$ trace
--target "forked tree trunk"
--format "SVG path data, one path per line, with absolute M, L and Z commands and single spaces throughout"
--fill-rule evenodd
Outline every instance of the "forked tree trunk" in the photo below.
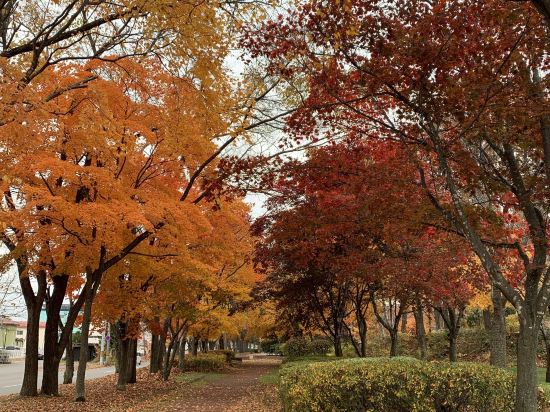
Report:
M 26 351 L 23 380 L 20 392 L 21 396 L 37 396 L 38 363 L 39 325 L 40 313 L 45 296 L 46 290 L 46 273 L 42 272 L 38 274 L 37 279 L 38 286 L 36 296 L 34 292 L 28 277 L 24 277 L 25 265 L 17 258 L 17 264 L 20 277 L 20 283 L 27 310 Z
M 46 327 L 44 335 L 44 350 L 43 373 L 41 389 L 41 393 L 46 395 L 55 396 L 59 395 L 59 367 L 61 360 L 62 352 L 60 356 L 58 349 L 59 332 L 61 320 L 60 315 L 61 307 L 66 293 L 69 277 L 66 275 L 53 276 L 53 292 L 50 297 L 46 296 L 46 312 L 47 314 Z
M 397 356 L 398 340 L 398 330 L 400 322 L 405 310 L 406 304 L 405 302 L 399 302 L 398 310 L 397 307 L 398 302 L 394 300 L 393 305 L 390 300 L 390 311 L 393 309 L 394 313 L 386 319 L 379 313 L 378 306 L 376 301 L 374 292 L 371 292 L 371 300 L 374 313 L 380 325 L 389 333 L 390 339 L 390 352 L 389 356 L 392 357 Z
M 447 329 L 448 334 L 449 348 L 449 359 L 452 363 L 457 361 L 457 342 L 460 329 L 461 325 L 462 318 L 464 313 L 464 307 L 460 308 L 457 310 L 453 308 L 447 307 L 438 307 L 436 311 L 440 314 L 444 324 Z

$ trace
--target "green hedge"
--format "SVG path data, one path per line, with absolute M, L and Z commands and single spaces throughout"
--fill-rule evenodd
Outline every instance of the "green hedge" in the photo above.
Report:
M 332 345 L 331 341 L 327 338 L 323 337 L 315 337 L 311 339 L 301 337 L 289 339 L 282 348 L 284 355 L 293 358 L 301 357 L 311 355 L 324 355 L 331 351 Z
M 217 350 L 212 350 L 207 353 L 212 354 L 222 355 L 224 356 L 227 363 L 231 363 L 235 358 L 235 352 L 231 350 L 227 349 L 221 349 Z
M 508 371 L 481 364 L 469 363 L 424 362 L 410 358 L 368 358 L 364 359 L 346 359 L 332 362 L 300 363 L 289 363 L 282 367 L 280 374 L 280 390 L 285 411 L 305 412 L 352 411 L 375 411 L 380 412 L 413 411 L 430 411 L 447 412 L 470 411 L 496 412 L 513 411 L 515 391 L 514 376 Z
M 184 364 L 184 370 L 189 371 L 206 372 L 223 370 L 226 365 L 226 358 L 225 354 L 205 353 L 207 354 L 198 354 L 197 356 L 193 356 L 185 357 Z

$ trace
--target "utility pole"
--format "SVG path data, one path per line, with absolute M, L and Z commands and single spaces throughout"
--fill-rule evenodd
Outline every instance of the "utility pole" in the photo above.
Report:
M 107 356 L 107 354 L 110 354 L 110 342 L 111 338 L 110 331 L 110 322 L 107 321 L 107 326 L 106 343 L 106 354 L 105 359 Z
M 106 342 L 106 326 L 107 328 L 106 324 L 102 329 L 101 343 L 100 350 L 100 365 L 105 365 L 106 363 L 105 340 Z M 109 324 L 104 321 L 104 325 L 105 323 Z

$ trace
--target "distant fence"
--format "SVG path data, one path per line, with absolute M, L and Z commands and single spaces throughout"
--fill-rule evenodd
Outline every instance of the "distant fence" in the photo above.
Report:
M 12 359 L 24 358 L 25 356 L 25 352 L 19 348 L 17 349 L 0 349 L 0 363 L 10 363 Z

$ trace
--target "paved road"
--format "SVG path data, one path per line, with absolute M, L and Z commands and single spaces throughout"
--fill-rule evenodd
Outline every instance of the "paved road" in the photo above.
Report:
M 0 395 L 4 395 L 18 393 L 20 389 L 24 370 L 24 361 L 15 361 L 10 364 L 0 364 Z M 99 368 L 88 369 L 86 372 L 86 380 L 102 377 L 114 373 L 115 371 L 114 367 L 101 367 Z M 42 361 L 39 361 L 39 369 L 38 386 L 40 386 L 42 375 Z M 59 382 L 62 384 L 64 367 L 61 367 L 59 377 L 60 378 Z M 76 377 L 76 372 L 78 363 L 75 363 L 75 379 Z

